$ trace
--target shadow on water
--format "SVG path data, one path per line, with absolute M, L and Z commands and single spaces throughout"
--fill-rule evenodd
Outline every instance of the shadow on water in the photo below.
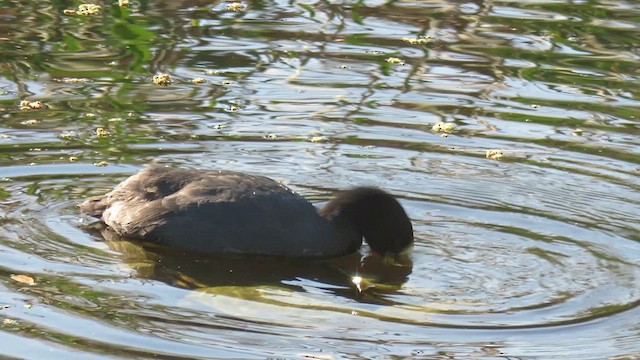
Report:
M 303 287 L 294 283 L 303 279 L 321 283 L 335 295 L 349 298 L 354 300 L 384 305 L 395 305 L 391 301 L 377 295 L 390 294 L 400 289 L 407 280 L 412 271 L 413 265 L 409 255 L 400 255 L 392 259 L 386 259 L 375 253 L 364 250 L 338 258 L 316 259 L 303 259 L 257 256 L 227 255 L 212 255 L 172 248 L 150 243 L 143 243 L 133 240 L 124 239 L 102 224 L 98 223 L 85 228 L 95 235 L 103 237 L 109 248 L 122 254 L 124 263 L 135 271 L 136 277 L 160 281 L 169 285 L 187 289 L 206 289 L 210 293 L 216 293 L 216 288 L 241 287 L 272 287 L 285 288 L 292 291 L 304 291 Z M 362 282 L 354 281 L 356 277 L 363 278 Z

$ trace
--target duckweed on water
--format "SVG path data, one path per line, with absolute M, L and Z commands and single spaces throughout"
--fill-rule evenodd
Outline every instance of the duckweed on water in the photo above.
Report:
M 385 60 L 385 61 L 391 64 L 400 65 L 404 65 L 404 61 L 402 59 L 395 57 L 390 57 Z
M 430 40 L 433 37 L 429 36 L 424 36 L 426 37 L 402 37 L 401 40 L 405 42 L 407 42 L 411 44 L 427 44 Z
M 109 136 L 111 134 L 105 129 L 100 127 L 96 129 L 96 137 L 100 138 L 104 138 Z
M 451 133 L 455 131 L 456 127 L 456 125 L 452 123 L 439 122 L 434 125 L 433 124 L 432 130 L 437 132 L 446 133 Z
M 324 136 L 315 136 L 310 138 L 309 137 L 309 141 L 313 143 L 324 142 L 330 141 L 329 140 L 329 138 Z
M 227 9 L 231 11 L 238 12 L 244 10 L 244 8 L 245 8 L 243 4 L 238 2 L 232 2 L 234 3 L 227 4 Z
M 504 155 L 502 151 L 500 150 L 487 150 L 485 155 L 487 159 L 496 160 L 497 160 L 503 157 Z
M 63 133 L 58 135 L 59 137 L 60 138 L 64 140 L 71 140 L 73 138 L 73 134 L 71 133 Z
M 101 6 L 94 4 L 82 4 L 80 5 L 79 5 L 77 10 L 73 9 L 66 9 L 62 12 L 66 15 L 78 15 L 85 16 L 101 14 L 102 10 Z
M 28 100 L 24 100 L 20 102 L 20 109 L 23 110 L 38 110 L 42 108 L 43 104 L 41 101 L 39 101 L 29 102 Z
M 66 78 L 62 80 L 62 82 L 67 83 L 73 84 L 74 83 L 85 83 L 90 81 L 89 79 L 85 78 Z
M 163 86 L 167 86 L 171 84 L 173 81 L 170 75 L 166 74 L 159 74 L 153 76 L 153 83 L 157 85 Z

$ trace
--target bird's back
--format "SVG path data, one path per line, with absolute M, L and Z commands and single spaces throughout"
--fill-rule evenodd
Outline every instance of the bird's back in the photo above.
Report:
M 314 206 L 303 198 L 282 185 L 266 177 L 228 171 L 208 171 L 154 167 L 148 167 L 124 181 L 108 194 L 89 199 L 81 205 L 82 211 L 103 221 L 121 236 L 144 240 L 181 248 L 211 253 L 232 253 L 295 256 L 332 256 L 345 254 L 354 250 L 354 241 L 347 241 L 334 231 L 330 223 L 318 215 Z

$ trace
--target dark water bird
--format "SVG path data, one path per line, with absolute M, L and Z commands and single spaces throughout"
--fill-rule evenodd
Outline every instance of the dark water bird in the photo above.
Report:
M 120 236 L 188 250 L 214 254 L 250 254 L 295 257 L 330 257 L 353 253 L 361 246 L 363 237 L 372 250 L 382 255 L 400 253 L 413 243 L 413 232 L 410 220 L 399 202 L 389 193 L 375 187 L 359 187 L 340 192 L 321 209 L 317 209 L 301 196 L 273 180 L 265 177 L 229 171 L 180 169 L 155 166 L 146 168 L 117 185 L 110 193 L 88 199 L 80 205 L 82 212 L 99 219 Z

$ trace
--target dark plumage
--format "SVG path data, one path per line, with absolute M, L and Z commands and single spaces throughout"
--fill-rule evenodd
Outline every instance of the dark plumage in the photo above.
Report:
M 266 177 L 228 171 L 211 171 L 156 167 L 147 167 L 118 185 L 109 193 L 86 200 L 80 206 L 84 213 L 100 219 L 119 235 L 180 248 L 215 254 L 225 253 L 254 254 L 301 257 L 338 256 L 354 252 L 361 246 L 363 237 L 374 251 L 383 254 L 400 252 L 413 242 L 412 225 L 403 208 L 393 196 L 377 188 L 361 187 L 341 192 L 318 211 L 311 203 L 284 186 Z

